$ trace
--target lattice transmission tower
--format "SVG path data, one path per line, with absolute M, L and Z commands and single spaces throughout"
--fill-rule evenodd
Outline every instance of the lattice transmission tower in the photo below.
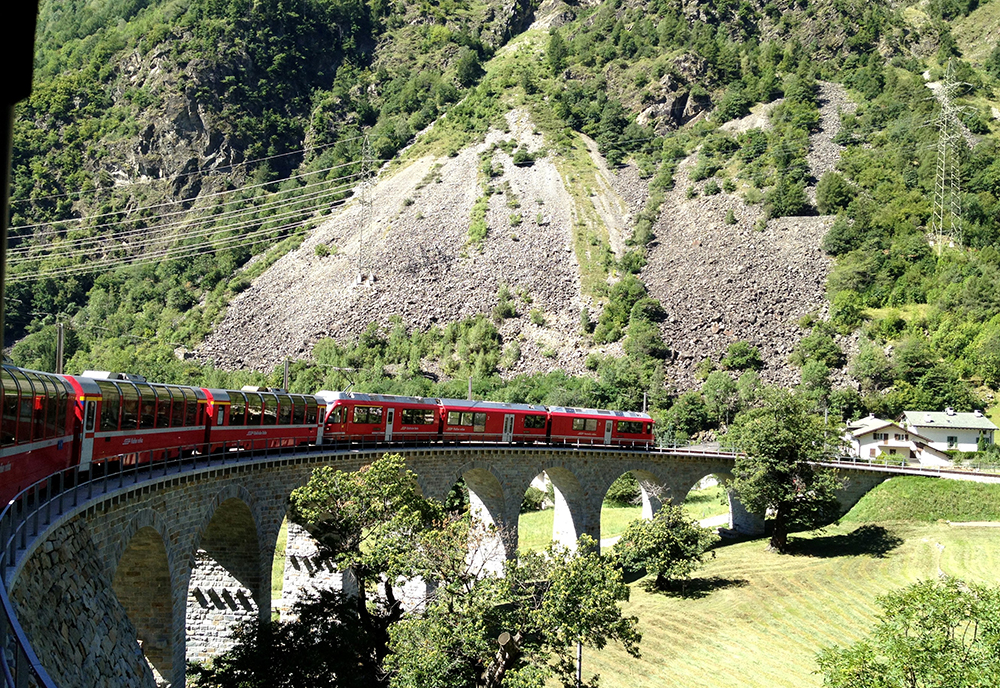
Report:
M 962 137 L 962 128 L 958 115 L 963 108 L 954 104 L 954 99 L 962 84 L 955 80 L 950 59 L 944 79 L 937 94 L 941 108 L 939 114 L 932 122 L 939 130 L 934 191 L 934 208 L 930 235 L 938 252 L 946 245 L 962 245 L 962 219 L 960 165 L 958 144 Z
M 360 220 L 358 255 L 358 274 L 356 280 L 357 284 L 373 279 L 374 275 L 370 271 L 370 267 L 366 251 L 365 232 L 371 228 L 373 217 L 373 209 L 372 190 L 375 168 L 374 157 L 369 138 L 366 134 L 362 143 L 360 176 L 361 182 L 359 198 L 360 206 Z

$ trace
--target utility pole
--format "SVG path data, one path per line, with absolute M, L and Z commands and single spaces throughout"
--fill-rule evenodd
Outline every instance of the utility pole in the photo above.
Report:
M 286 392 L 289 388 L 289 370 L 290 362 L 287 356 L 284 361 L 283 374 L 283 388 Z
M 63 374 L 64 344 L 64 327 L 63 323 L 57 323 L 56 362 L 56 374 Z
M 372 191 L 374 168 L 374 158 L 369 138 L 366 134 L 363 140 L 361 156 L 361 168 L 360 207 L 361 211 L 358 248 L 358 275 L 356 279 L 357 284 L 363 283 L 366 279 L 373 280 L 374 274 L 366 274 L 366 270 L 370 269 L 365 252 L 365 233 L 372 223 Z

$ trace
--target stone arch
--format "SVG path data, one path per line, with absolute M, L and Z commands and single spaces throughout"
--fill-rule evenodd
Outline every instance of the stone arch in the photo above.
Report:
M 575 549 L 579 536 L 585 532 L 585 491 L 576 474 L 562 463 L 556 463 L 534 469 L 531 480 L 544 472 L 553 486 L 554 496 L 552 541 L 567 547 Z M 524 490 L 520 491 L 521 496 L 528 489 L 526 485 Z
M 627 473 L 633 473 L 639 485 L 641 504 L 641 518 L 651 519 L 662 506 L 664 502 L 671 500 L 673 496 L 673 491 L 669 481 L 663 479 L 651 471 L 648 466 L 625 463 L 616 465 L 614 470 L 602 472 L 600 481 L 596 486 L 590 498 L 588 511 L 594 514 L 595 530 L 595 539 L 600 540 L 603 536 L 601 528 L 601 514 L 603 502 L 612 484 L 621 476 Z
M 728 469 L 717 469 L 713 467 L 707 467 L 689 474 L 673 488 L 674 493 L 678 496 L 674 503 L 681 505 L 686 502 L 691 491 L 695 489 L 698 485 L 708 477 L 715 476 L 719 479 L 719 484 L 723 486 L 725 482 L 732 480 L 732 472 Z M 723 525 L 729 528 L 733 528 L 733 511 L 743 509 L 735 495 L 731 489 L 726 489 L 729 512 L 728 517 Z
M 136 636 L 143 654 L 158 684 L 175 681 L 177 674 L 183 675 L 184 667 L 176 642 L 177 617 L 174 591 L 175 573 L 173 552 L 166 545 L 170 540 L 163 516 L 149 508 L 137 513 L 127 525 L 110 561 L 112 572 L 112 589 L 136 630 Z
M 516 554 L 516 515 L 512 525 L 508 512 L 509 508 L 503 486 L 503 482 L 492 465 L 486 462 L 472 461 L 459 468 L 453 475 L 451 485 L 462 479 L 468 489 L 471 514 L 474 522 L 484 528 L 473 535 L 470 554 L 473 565 L 477 565 L 488 571 L 499 572 L 502 568 L 504 561 Z
M 237 623 L 254 618 L 264 618 L 270 611 L 270 584 L 264 570 L 260 528 L 255 501 L 246 488 L 236 485 L 230 485 L 217 492 L 206 513 L 195 539 L 188 585 L 186 624 L 186 661 L 203 661 L 232 647 L 231 630 Z

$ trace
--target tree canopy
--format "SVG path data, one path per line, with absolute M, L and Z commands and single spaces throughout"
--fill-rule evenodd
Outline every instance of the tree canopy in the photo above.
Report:
M 630 571 L 644 570 L 654 576 L 653 587 L 663 590 L 671 586 L 674 581 L 686 579 L 702 562 L 705 550 L 719 540 L 717 536 L 686 515 L 682 507 L 667 503 L 650 520 L 638 519 L 631 522 L 613 550 L 614 556 L 623 569 Z
M 825 648 L 817 657 L 826 688 L 983 688 L 1000 685 L 1000 588 L 964 583 L 953 578 L 942 581 L 923 581 L 879 598 L 883 614 L 881 620 L 869 637 L 845 648 L 835 647 Z
M 837 430 L 825 424 L 822 417 L 810 412 L 810 401 L 787 390 L 769 388 L 764 390 L 757 405 L 747 409 L 738 414 L 725 439 L 740 451 L 734 466 L 732 487 L 745 507 L 751 512 L 768 515 L 771 525 L 770 547 L 781 552 L 786 551 L 788 534 L 792 528 L 814 527 L 833 518 L 838 508 L 835 491 L 840 486 L 834 472 L 813 466 L 810 462 L 823 459 L 830 442 L 841 436 Z

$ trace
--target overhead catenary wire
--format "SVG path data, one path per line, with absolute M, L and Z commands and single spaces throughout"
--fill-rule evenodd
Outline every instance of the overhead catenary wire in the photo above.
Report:
M 71 218 L 12 227 L 11 230 L 19 230 L 70 223 L 80 223 L 91 220 L 120 215 L 124 213 L 135 214 L 178 205 L 188 202 L 192 199 L 177 199 L 147 206 L 140 206 L 130 210 L 123 210 L 113 211 L 77 218 Z M 197 196 L 198 200 L 215 198 L 304 178 L 359 164 L 355 161 L 292 176 L 283 179 L 249 185 L 244 185 L 236 188 Z M 30 236 L 37 237 L 63 233 L 64 229 L 55 229 L 44 232 L 33 232 Z M 289 193 L 297 189 L 285 189 L 274 193 Z M 93 225 L 97 227 L 113 225 L 118 223 L 113 222 L 100 225 Z M 188 210 L 180 210 L 177 214 L 191 212 Z M 380 159 L 380 163 L 386 162 Z M 312 182 L 318 184 L 324 182 Z
M 138 237 L 145 241 L 159 239 L 170 230 L 181 228 L 196 230 L 200 227 L 205 227 L 203 233 L 207 235 L 226 230 L 228 227 L 219 225 L 219 221 L 257 213 L 266 210 L 278 210 L 307 201 L 317 201 L 344 193 L 354 187 L 350 184 L 321 189 L 312 193 L 245 207 L 225 213 L 203 216 L 193 220 L 185 220 L 109 234 L 67 240 L 47 245 L 26 244 L 10 249 L 9 254 L 13 256 L 32 255 L 32 260 L 45 256 L 36 254 L 48 251 L 47 255 L 69 256 L 89 253 L 89 248 L 117 241 L 123 241 Z M 199 231 L 166 234 L 166 239 L 173 240 L 187 236 L 196 235 Z M 256 222 L 271 220 L 274 216 L 255 218 Z M 315 211 L 314 207 L 302 209 L 298 212 L 306 212 Z M 80 249 L 71 251 L 67 249 Z
M 231 170 L 243 166 L 247 166 L 280 158 L 324 149 L 364 138 L 363 134 L 351 137 L 340 139 L 334 142 L 265 157 L 253 159 L 230 165 L 213 168 L 203 168 L 191 172 L 178 174 L 167 179 L 163 178 L 132 182 L 129 186 L 142 183 L 151 183 L 159 181 L 169 181 L 202 174 L 212 175 L 224 170 Z M 38 200 L 48 200 L 80 195 L 84 191 L 77 191 L 15 200 L 12 204 L 20 204 Z
M 138 256 L 108 260 L 97 260 L 47 271 L 13 275 L 9 278 L 9 282 L 23 282 L 50 278 L 89 273 L 103 270 L 198 257 L 212 254 L 236 244 L 244 244 L 251 239 L 262 240 L 270 235 L 293 229 L 301 228 L 312 220 L 308 218 L 297 222 L 269 228 L 263 228 L 250 233 L 223 238 L 209 246 L 202 244 L 170 247 L 156 252 L 145 252 Z

